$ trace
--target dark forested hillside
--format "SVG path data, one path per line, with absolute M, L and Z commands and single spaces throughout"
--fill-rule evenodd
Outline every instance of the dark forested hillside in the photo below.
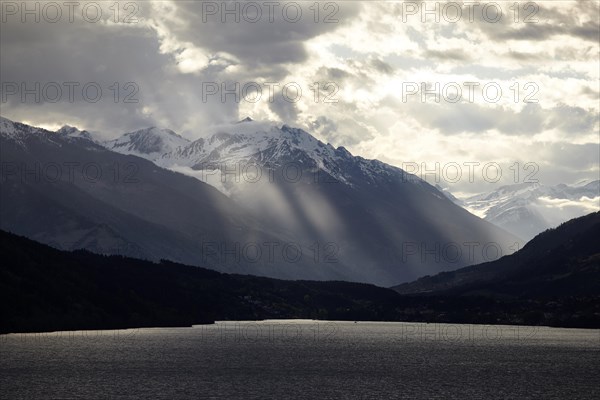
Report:
M 600 328 L 600 314 L 598 238 L 600 213 L 568 222 L 556 230 L 545 232 L 516 254 L 492 263 L 467 268 L 452 275 L 429 277 L 398 289 L 412 288 L 412 293 L 401 294 L 396 291 L 367 284 L 332 281 L 289 281 L 246 275 L 226 274 L 206 269 L 163 261 L 156 263 L 118 256 L 104 256 L 83 251 L 69 252 L 61 251 L 19 236 L 0 231 L 0 251 L 2 255 L 0 270 L 0 333 L 86 329 L 104 329 L 134 327 L 185 326 L 223 320 L 257 320 L 271 318 L 309 318 L 327 320 L 362 320 L 540 325 Z
M 210 270 L 167 262 L 155 263 L 118 256 L 103 256 L 83 251 L 69 252 L 60 251 L 27 239 L 0 231 L 0 249 L 3 260 L 0 270 L 0 332 L 37 331 L 152 326 L 178 326 L 205 323 L 220 319 L 306 318 L 339 319 L 393 319 L 391 304 L 399 297 L 394 291 L 365 284 L 340 282 L 286 281 L 250 276 L 224 274 Z
M 422 278 L 410 283 L 400 285 L 393 288 L 402 294 L 468 295 L 483 294 L 498 297 L 515 297 L 538 298 L 599 295 L 600 291 L 600 211 L 564 223 L 555 229 L 548 230 L 535 237 L 521 250 L 513 254 L 494 261 Z

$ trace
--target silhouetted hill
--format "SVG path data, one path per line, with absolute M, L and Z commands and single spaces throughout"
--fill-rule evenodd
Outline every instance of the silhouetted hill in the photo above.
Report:
M 392 290 L 361 283 L 302 281 L 287 281 L 251 276 L 223 274 L 215 271 L 168 262 L 155 263 L 119 256 L 104 256 L 82 251 L 69 252 L 61 251 L 16 235 L 0 231 L 0 249 L 3 261 L 0 270 L 0 332 L 44 331 L 82 329 L 101 329 L 150 326 L 185 326 L 194 324 L 211 323 L 215 320 L 256 320 L 268 318 L 313 318 L 351 320 L 356 319 L 393 319 L 393 315 L 380 310 L 393 310 L 392 304 L 399 296 Z
M 413 282 L 394 287 L 400 294 L 443 295 L 482 295 L 505 298 L 542 298 L 574 296 L 591 296 L 600 294 L 600 211 L 564 223 L 555 229 L 548 230 L 538 235 L 517 252 L 495 261 L 464 268 L 454 271 L 421 278 Z
M 257 320 L 271 318 L 309 318 L 325 320 L 360 320 L 541 325 L 600 328 L 600 296 L 591 289 L 597 288 L 598 258 L 583 258 L 580 263 L 568 263 L 565 268 L 572 272 L 570 278 L 561 275 L 556 282 L 567 282 L 566 291 L 557 284 L 540 285 L 544 290 L 531 289 L 526 296 L 490 296 L 491 282 L 485 291 L 470 289 L 467 295 L 452 293 L 429 295 L 401 295 L 393 290 L 367 284 L 332 281 L 288 281 L 245 275 L 226 274 L 211 270 L 164 261 L 157 263 L 118 256 L 103 256 L 85 251 L 65 252 L 0 230 L 0 251 L 2 255 L 0 270 L 0 333 L 138 327 L 185 326 L 223 320 Z M 581 249 L 581 255 L 596 247 L 593 241 L 579 235 L 590 231 L 576 229 L 574 225 L 566 225 L 566 229 L 573 234 L 573 241 L 557 242 L 558 247 Z M 550 252 L 546 256 L 556 261 L 550 268 L 560 268 L 560 255 Z M 543 246 L 527 252 L 544 255 L 547 251 Z M 521 288 L 510 280 L 500 281 L 506 287 Z M 584 222 L 592 230 L 597 229 L 597 224 Z M 570 288 L 582 288 L 577 296 Z M 533 268 L 526 277 L 535 276 Z M 549 242 L 557 239 L 549 235 Z

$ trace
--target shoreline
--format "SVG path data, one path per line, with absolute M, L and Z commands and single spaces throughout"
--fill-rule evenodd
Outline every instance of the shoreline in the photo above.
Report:
M 61 334 L 59 333 L 66 333 L 73 334 L 77 332 L 100 332 L 123 331 L 145 329 L 159 329 L 190 328 L 215 325 L 221 323 L 264 323 L 266 322 L 284 324 L 282 323 L 294 323 L 298 324 L 307 322 L 322 323 L 374 323 L 397 324 L 447 325 L 482 326 L 491 326 L 510 327 L 533 328 L 567 329 L 588 330 L 595 330 L 600 331 L 600 328 L 591 327 L 567 326 L 537 325 L 498 323 L 493 324 L 487 323 L 460 322 L 418 321 L 390 321 L 368 320 L 327 320 L 299 318 L 298 319 L 288 318 L 277 319 L 268 318 L 270 319 L 250 320 L 221 320 L 205 323 L 195 323 L 190 325 L 140 326 L 119 327 L 80 329 L 68 329 L 47 331 L 41 330 L 34 330 L 10 332 L 4 332 L 0 333 L 0 337 L 7 337 L 11 335 Z

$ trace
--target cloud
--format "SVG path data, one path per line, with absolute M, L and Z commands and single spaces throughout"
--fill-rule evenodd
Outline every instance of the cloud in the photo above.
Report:
M 583 216 L 600 210 L 600 197 L 591 198 L 583 197 L 575 200 L 563 199 L 559 199 L 547 197 L 540 197 L 531 207 L 544 217 L 545 220 L 549 222 L 551 226 L 555 227 L 566 220 Z
M 577 180 L 598 175 L 598 154 L 600 73 L 598 69 L 598 1 L 538 3 L 537 23 L 526 23 L 522 20 L 532 10 L 521 8 L 517 23 L 509 3 L 501 3 L 503 17 L 495 24 L 484 20 L 479 12 L 471 23 L 463 6 L 462 19 L 456 23 L 425 21 L 417 14 L 403 21 L 403 2 L 341 2 L 319 3 L 319 15 L 315 16 L 312 2 L 302 3 L 302 19 L 293 23 L 282 16 L 283 2 L 269 21 L 266 8 L 256 22 L 245 21 L 259 16 L 250 9 L 236 23 L 230 14 L 223 24 L 221 12 L 206 15 L 206 3 L 222 6 L 223 2 L 156 1 L 140 3 L 136 15 L 137 23 L 114 22 L 110 2 L 99 2 L 103 8 L 102 18 L 94 24 L 77 17 L 74 21 L 22 23 L 18 16 L 0 24 L 0 73 L 3 84 L 13 82 L 32 87 L 36 83 L 60 82 L 97 83 L 104 89 L 102 99 L 93 103 L 79 97 L 71 103 L 65 96 L 56 102 L 12 95 L 2 104 L 2 114 L 9 118 L 47 126 L 68 124 L 114 136 L 147 126 L 166 126 L 192 139 L 204 135 L 212 127 L 248 116 L 257 119 L 277 120 L 307 129 L 321 139 L 367 158 L 378 158 L 400 166 L 403 161 L 530 161 L 538 163 L 544 179 Z M 422 102 L 419 94 L 403 102 L 403 82 L 434 84 L 477 82 L 482 86 L 491 80 L 503 86 L 503 96 L 497 104 L 484 101 Z M 235 84 L 253 82 L 298 83 L 304 95 L 295 103 L 284 100 L 279 89 L 271 103 L 264 95 L 260 102 L 234 101 L 231 95 L 222 100 L 220 83 Z M 524 103 L 524 85 L 531 82 L 537 84 L 536 103 Z M 207 96 L 205 84 L 218 83 L 219 92 Z M 515 101 L 511 87 L 518 82 L 520 98 Z M 226 7 L 247 7 L 248 2 L 226 3 Z M 119 84 L 118 101 L 114 102 L 114 83 Z M 337 22 L 327 23 L 323 19 L 331 14 Z M 124 102 L 124 97 L 131 94 L 136 102 Z
M 296 106 L 294 102 L 278 96 L 274 100 L 270 105 L 270 110 L 273 111 L 282 122 L 294 124 L 297 120 L 298 115 L 298 111 Z M 290 99 L 296 97 L 298 93 L 290 93 Z M 291 92 L 295 89 L 290 89 Z
M 429 50 L 425 51 L 424 56 L 426 58 L 430 58 L 442 60 L 451 60 L 466 61 L 470 59 L 469 56 L 459 49 L 453 49 L 445 51 Z

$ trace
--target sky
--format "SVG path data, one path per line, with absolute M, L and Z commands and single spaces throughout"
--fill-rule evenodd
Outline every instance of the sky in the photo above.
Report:
M 552 184 L 598 179 L 600 151 L 599 112 L 600 104 L 599 1 L 482 2 L 477 3 L 381 1 L 256 1 L 220 2 L 202 1 L 106 1 L 66 3 L 62 2 L 2 2 L 0 12 L 0 113 L 7 118 L 54 130 L 65 124 L 97 132 L 107 138 L 150 126 L 169 128 L 192 140 L 203 136 L 209 127 L 248 117 L 301 127 L 324 142 L 346 147 L 353 154 L 390 163 L 464 195 L 490 190 L 498 185 L 534 181 Z

